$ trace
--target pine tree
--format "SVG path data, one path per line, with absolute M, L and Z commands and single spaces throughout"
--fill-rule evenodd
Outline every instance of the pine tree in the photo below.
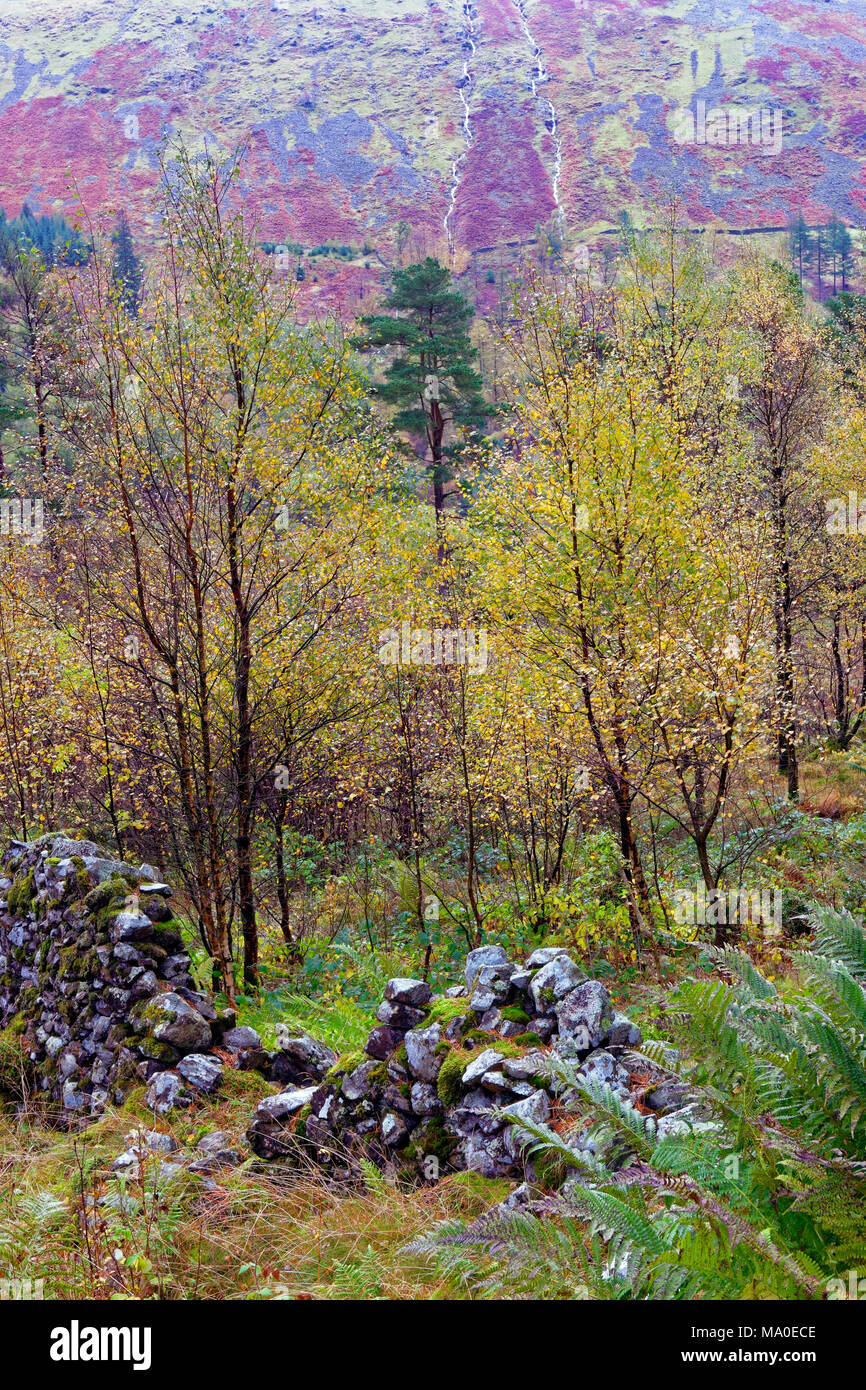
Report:
M 113 238 L 115 245 L 114 261 L 113 266 L 115 280 L 126 312 L 132 317 L 136 315 L 141 299 L 142 274 L 141 263 L 135 252 L 126 211 L 121 211 L 118 218 L 118 226 Z
M 482 397 L 482 380 L 474 365 L 477 355 L 468 332 L 475 311 L 463 295 L 453 288 L 450 271 L 430 256 L 424 262 L 391 272 L 393 288 L 386 307 L 392 312 L 362 317 L 364 331 L 351 341 L 360 348 L 385 347 L 397 350 L 376 391 L 380 398 L 395 409 L 394 424 L 411 435 L 424 435 L 429 456 L 427 466 L 432 480 L 440 560 L 445 559 L 444 514 L 447 485 L 453 477 L 451 464 L 462 448 L 458 442 L 446 443 L 447 427 L 469 429 L 481 427 L 491 410 Z

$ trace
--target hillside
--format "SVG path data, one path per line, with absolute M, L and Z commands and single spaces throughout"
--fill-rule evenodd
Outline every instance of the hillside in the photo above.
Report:
M 29 2 L 4 0 L 0 116 L 3 205 L 12 213 L 26 200 L 40 212 L 73 208 L 72 175 L 89 212 L 123 205 L 138 224 L 149 214 L 160 140 L 169 132 L 250 146 L 244 195 L 266 238 L 311 246 L 335 242 L 354 249 L 339 265 L 339 291 L 350 303 L 403 242 L 410 253 L 448 251 L 462 270 L 468 253 L 488 260 L 493 247 L 509 258 L 544 227 L 579 241 L 609 233 L 623 211 L 640 218 L 648 200 L 677 188 L 693 225 L 785 226 L 797 210 L 811 223 L 835 216 L 858 225 L 866 200 L 862 163 L 866 125 L 858 64 L 866 50 L 866 13 L 848 3 L 601 3 L 584 0 L 382 0 L 313 6 L 305 0 L 159 4 L 154 0 L 96 0 L 83 6 L 52 2 L 35 15 Z M 782 122 L 781 148 L 676 143 L 676 114 L 701 102 L 777 112 Z

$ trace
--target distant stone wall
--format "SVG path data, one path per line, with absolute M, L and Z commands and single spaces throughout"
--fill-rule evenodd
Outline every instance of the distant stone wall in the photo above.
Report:
M 587 976 L 562 947 L 535 950 L 524 963 L 510 962 L 502 946 L 486 946 L 468 954 L 464 984 L 435 999 L 424 980 L 390 979 L 364 1052 L 342 1057 L 319 1086 L 291 1087 L 258 1103 L 246 1138 L 259 1158 L 317 1165 L 348 1176 L 363 1158 L 406 1175 L 431 1180 L 446 1172 L 469 1169 L 489 1177 L 534 1178 L 533 1164 L 525 1157 L 532 1140 L 516 1121 L 554 1123 L 561 1109 L 549 1065 L 553 1054 L 570 1061 L 584 1077 L 593 1078 L 669 1117 L 660 1122 L 660 1131 L 694 1120 L 682 1083 L 637 1051 L 643 1042 L 640 1028 L 614 1010 L 606 987 Z

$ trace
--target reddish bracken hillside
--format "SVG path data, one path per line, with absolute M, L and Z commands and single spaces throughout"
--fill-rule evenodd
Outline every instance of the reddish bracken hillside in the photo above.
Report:
M 249 147 L 245 192 L 266 241 L 350 246 L 351 254 L 319 256 L 305 290 L 358 304 L 400 248 L 449 256 L 462 271 L 473 254 L 485 270 L 548 234 L 556 244 L 597 239 L 614 227 L 623 211 L 640 220 L 651 201 L 677 192 L 694 223 L 784 227 L 799 210 L 811 221 L 838 218 L 858 225 L 866 208 L 863 156 L 866 149 L 866 13 L 842 0 L 814 4 L 768 1 L 689 8 L 662 0 L 474 0 L 361 0 L 313 5 L 307 0 L 252 0 L 246 4 L 176 0 L 52 0 L 39 10 L 27 0 L 1 0 L 3 77 L 0 91 L 1 203 L 12 214 L 26 200 L 35 211 L 71 211 L 79 197 L 91 213 L 125 206 L 140 239 L 147 239 L 160 142 L 169 135 Z M 713 111 L 738 120 L 761 110 L 778 125 L 734 145 L 711 135 Z M 692 115 L 694 138 L 682 139 L 684 113 Z

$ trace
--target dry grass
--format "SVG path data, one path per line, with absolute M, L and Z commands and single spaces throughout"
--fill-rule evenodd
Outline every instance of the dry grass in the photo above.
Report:
M 123 1184 L 111 1173 L 111 1162 L 127 1145 L 126 1135 L 144 1119 L 133 1107 L 110 1113 L 78 1135 L 64 1134 L 7 1112 L 0 1115 L 0 1276 L 44 1280 L 45 1298 L 288 1299 L 462 1299 L 472 1293 L 405 1248 L 411 1240 L 449 1217 L 474 1217 L 503 1197 L 511 1186 L 460 1173 L 427 1188 L 403 1189 L 373 1174 L 363 1187 L 348 1192 L 328 1185 L 315 1170 L 298 1174 L 252 1162 L 218 1173 L 210 1191 L 196 1175 L 184 1174 L 159 1192 L 154 1183 L 162 1155 L 149 1160 L 141 1179 Z M 252 1108 L 249 1098 L 229 1097 L 154 1125 L 173 1136 L 188 1157 L 203 1132 L 224 1128 L 244 1155 L 243 1132 Z M 117 1209 L 122 1192 L 128 1211 Z

